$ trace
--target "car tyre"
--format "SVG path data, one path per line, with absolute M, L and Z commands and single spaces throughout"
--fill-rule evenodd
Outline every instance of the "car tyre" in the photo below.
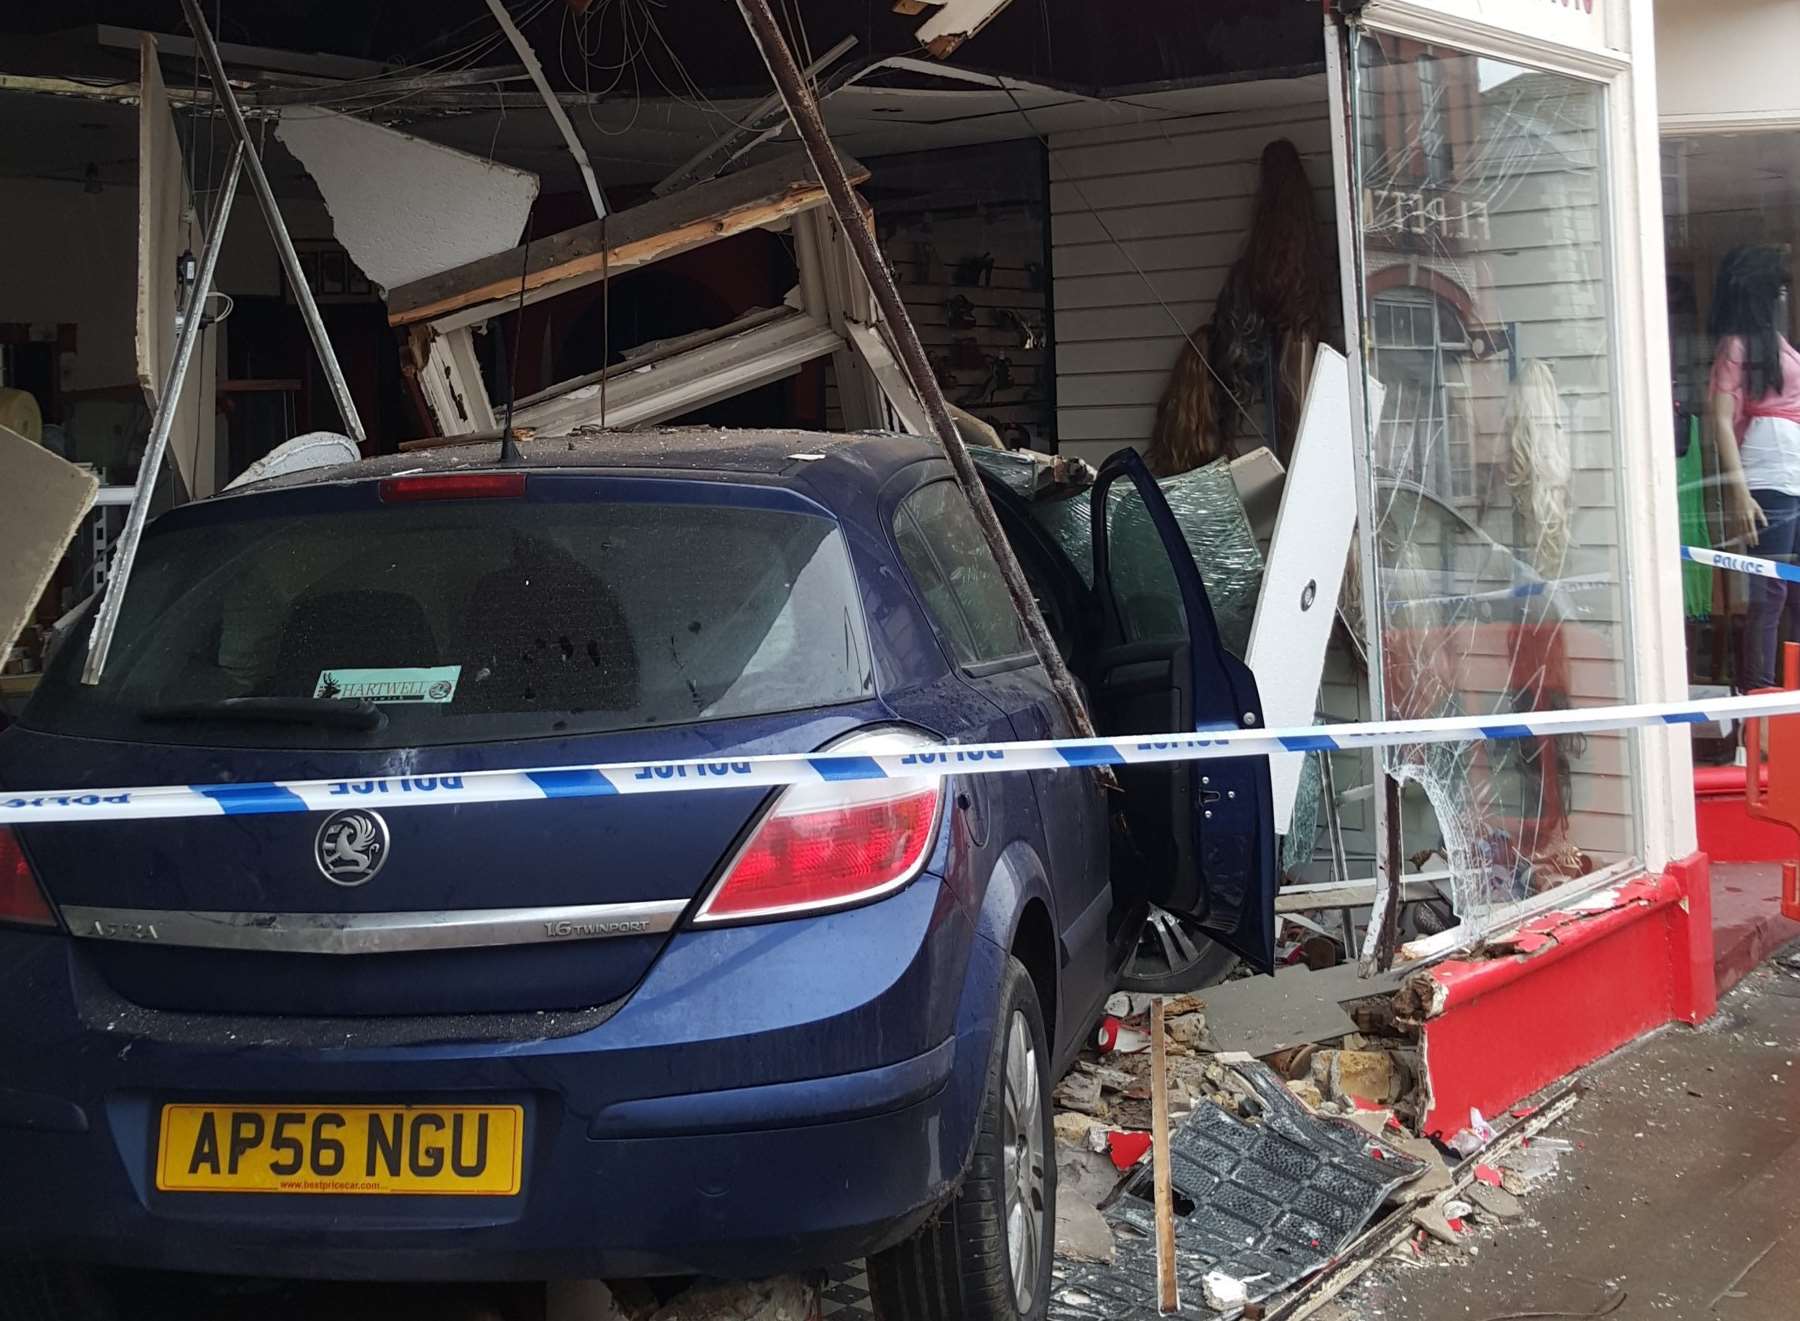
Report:
M 37 1260 L 0 1260 L 0 1321 L 115 1321 L 118 1313 L 109 1295 L 90 1274 L 72 1266 Z
M 1238 955 L 1209 937 L 1194 919 L 1159 908 L 1153 908 L 1140 936 L 1139 945 L 1116 981 L 1119 991 L 1156 995 L 1173 995 L 1193 992 L 1223 982 L 1239 962 Z
M 1050 1057 L 1041 1004 L 1030 977 L 1018 959 L 1009 959 L 1004 975 L 998 1026 L 988 1063 L 981 1122 L 969 1168 L 954 1199 L 909 1238 L 868 1261 L 873 1309 L 879 1321 L 1036 1321 L 1046 1315 L 1054 1248 L 1056 1168 L 1051 1105 Z

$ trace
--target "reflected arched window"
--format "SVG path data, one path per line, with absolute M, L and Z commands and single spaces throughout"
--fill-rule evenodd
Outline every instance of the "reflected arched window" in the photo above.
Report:
M 1371 304 L 1375 374 L 1387 390 L 1377 430 L 1375 463 L 1384 475 L 1418 484 L 1448 502 L 1467 501 L 1476 495 L 1468 365 L 1473 350 L 1466 325 L 1457 307 L 1428 290 L 1408 286 L 1388 289 L 1376 294 Z

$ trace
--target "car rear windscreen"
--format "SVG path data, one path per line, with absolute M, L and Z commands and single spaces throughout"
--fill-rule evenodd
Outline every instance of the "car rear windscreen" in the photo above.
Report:
M 666 726 L 843 704 L 873 694 L 874 680 L 859 594 L 841 533 L 828 517 L 726 504 L 469 500 L 256 516 L 257 496 L 233 503 L 244 515 L 156 529 L 144 541 L 106 671 L 98 688 L 79 684 L 87 624 L 61 649 L 20 723 L 50 731 L 131 740 L 258 746 L 408 746 Z M 293 713 L 294 725 L 209 717 L 204 707 L 231 698 L 372 701 L 388 719 L 377 732 L 350 730 Z

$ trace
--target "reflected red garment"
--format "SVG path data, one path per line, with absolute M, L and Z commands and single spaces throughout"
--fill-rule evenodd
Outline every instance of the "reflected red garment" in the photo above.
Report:
M 1425 719 L 1455 714 L 1524 712 L 1563 709 L 1572 705 L 1568 634 L 1576 626 L 1552 617 L 1522 622 L 1472 620 L 1415 629 L 1391 629 L 1384 640 L 1385 678 L 1391 714 L 1396 719 Z M 1474 813 L 1466 828 L 1482 856 L 1482 866 L 1496 892 L 1526 883 L 1518 862 L 1529 864 L 1529 887 L 1537 891 L 1592 870 L 1592 861 L 1569 839 L 1565 780 L 1583 735 L 1480 742 L 1471 753 L 1468 799 Z M 1496 899 L 1522 896 L 1496 893 Z

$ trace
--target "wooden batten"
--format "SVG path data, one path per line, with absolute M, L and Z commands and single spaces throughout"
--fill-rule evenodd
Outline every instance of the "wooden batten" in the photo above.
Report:
M 774 223 L 826 202 L 826 195 L 802 152 L 795 152 L 764 164 L 720 178 L 533 242 L 528 259 L 523 246 L 397 287 L 388 294 L 389 322 L 397 326 L 437 320 L 459 312 L 464 324 L 486 317 L 472 314 L 493 303 L 489 316 L 503 312 L 520 294 L 522 268 L 527 301 L 534 302 L 562 291 L 558 286 L 573 288 L 738 234 Z M 855 184 L 870 177 L 866 168 L 845 156 L 844 162 Z

